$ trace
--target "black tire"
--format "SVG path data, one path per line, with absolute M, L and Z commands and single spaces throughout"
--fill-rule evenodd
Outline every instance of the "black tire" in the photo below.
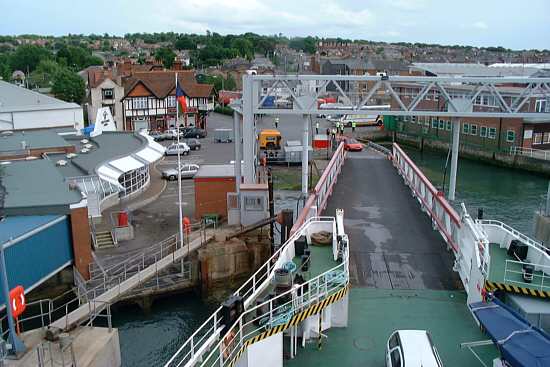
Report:
M 184 151 L 183 154 L 184 156 L 189 154 L 189 151 Z
M 199 134 L 197 134 L 196 137 L 196 139 L 200 139 L 201 138 Z
M 169 176 L 169 181 L 175 181 L 176 180 L 176 176 L 174 175 Z
M 376 126 L 382 126 L 383 125 L 383 121 L 382 120 L 378 120 L 376 124 Z

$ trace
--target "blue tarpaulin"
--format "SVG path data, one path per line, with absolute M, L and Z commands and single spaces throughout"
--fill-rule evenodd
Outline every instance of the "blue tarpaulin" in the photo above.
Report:
M 540 329 L 533 326 L 520 315 L 498 300 L 495 299 L 489 302 L 480 302 L 469 305 L 470 308 L 499 350 L 503 359 L 514 367 L 539 367 L 550 366 L 550 336 Z

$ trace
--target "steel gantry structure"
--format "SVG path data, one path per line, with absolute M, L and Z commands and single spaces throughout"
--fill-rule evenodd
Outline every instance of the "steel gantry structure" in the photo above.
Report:
M 243 99 L 234 103 L 235 147 L 236 163 L 243 158 L 244 183 L 254 183 L 256 176 L 255 170 L 257 157 L 256 136 L 256 116 L 261 115 L 295 115 L 303 117 L 302 192 L 307 193 L 308 168 L 309 116 L 318 114 L 333 115 L 338 114 L 355 115 L 366 114 L 392 116 L 417 116 L 450 117 L 452 122 L 452 151 L 449 199 L 454 200 L 455 194 L 461 117 L 498 118 L 548 118 L 550 123 L 550 77 L 451 77 L 401 76 L 305 75 L 243 75 Z M 337 97 L 338 103 L 319 107 L 317 101 L 319 97 L 326 95 L 329 90 Z M 269 97 L 276 98 L 286 96 L 286 103 L 267 106 L 265 102 Z M 491 97 L 492 106 L 479 106 L 478 100 Z M 241 165 L 235 164 L 236 182 L 241 182 Z M 242 154 L 240 148 L 240 126 L 242 116 Z M 378 107 L 381 101 L 390 105 L 388 109 Z M 536 104 L 541 100 L 547 103 Z M 538 112 L 534 105 L 540 106 Z

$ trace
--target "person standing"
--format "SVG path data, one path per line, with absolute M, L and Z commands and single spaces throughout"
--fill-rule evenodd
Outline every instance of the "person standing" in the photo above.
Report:
M 352 132 L 355 133 L 356 123 L 355 121 L 352 121 L 351 126 L 352 124 Z
M 275 117 L 274 122 L 275 129 L 278 129 L 279 117 Z
M 316 133 L 317 136 L 319 133 L 319 122 L 317 121 L 315 125 Z

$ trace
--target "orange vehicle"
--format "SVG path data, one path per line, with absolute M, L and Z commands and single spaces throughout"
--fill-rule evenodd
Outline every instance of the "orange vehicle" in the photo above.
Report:
M 362 151 L 363 149 L 363 144 L 356 140 L 356 139 L 348 137 L 346 137 L 343 139 L 344 143 L 344 149 L 348 151 Z
M 282 138 L 281 134 L 278 130 L 274 129 L 265 129 L 260 132 L 258 136 L 259 144 L 260 149 L 281 149 L 281 144 Z

